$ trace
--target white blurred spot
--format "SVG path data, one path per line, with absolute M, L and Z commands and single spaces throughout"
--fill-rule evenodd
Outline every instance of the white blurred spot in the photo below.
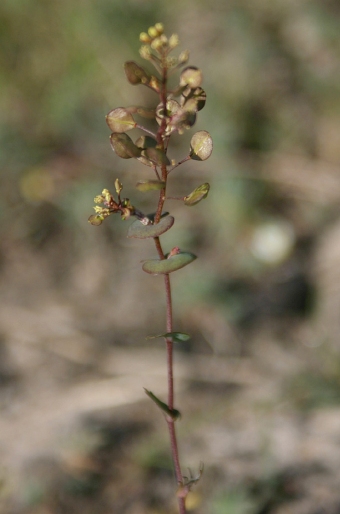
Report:
M 259 260 L 267 264 L 275 265 L 286 259 L 292 251 L 295 241 L 295 235 L 294 230 L 291 224 L 282 220 L 275 220 L 277 221 L 266 222 L 256 227 L 253 233 L 250 248 L 253 255 Z

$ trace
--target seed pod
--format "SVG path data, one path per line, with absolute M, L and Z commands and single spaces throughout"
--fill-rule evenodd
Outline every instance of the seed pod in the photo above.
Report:
M 190 147 L 190 158 L 194 160 L 204 161 L 209 158 L 212 152 L 213 148 L 213 144 L 212 139 L 210 135 L 207 131 L 199 131 L 192 136 Z
M 199 87 L 201 85 L 203 78 L 201 70 L 196 67 L 192 66 L 189 66 L 183 70 L 180 76 L 180 86 L 182 87 L 186 85 L 187 85 L 192 89 Z
M 150 76 L 148 72 L 143 68 L 137 64 L 133 61 L 129 61 L 124 64 L 124 68 L 126 76 L 131 85 L 147 84 L 150 80 Z
M 119 108 L 114 109 L 108 113 L 106 117 L 106 121 L 110 129 L 114 132 L 119 133 L 123 133 L 128 131 L 136 127 L 137 123 L 134 121 L 133 117 L 126 108 L 119 107 Z
M 196 188 L 195 190 L 191 192 L 188 196 L 184 197 L 184 204 L 188 206 L 192 206 L 197 204 L 198 203 L 203 199 L 207 197 L 210 187 L 209 183 L 204 183 Z
M 111 146 L 115 153 L 120 157 L 124 159 L 134 158 L 138 158 L 141 154 L 141 150 L 136 146 L 128 135 L 124 133 L 111 133 L 110 140 Z

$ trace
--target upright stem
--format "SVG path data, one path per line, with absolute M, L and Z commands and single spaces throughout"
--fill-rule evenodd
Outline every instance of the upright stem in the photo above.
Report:
M 173 375 L 173 343 L 171 338 L 166 338 L 167 350 L 167 358 L 168 380 L 168 406 L 171 411 L 174 407 L 174 398 Z M 172 305 L 171 290 L 171 286 L 170 279 L 169 275 L 165 275 L 164 278 L 165 287 L 166 295 L 166 327 L 167 333 L 171 333 L 173 330 Z
M 183 483 L 183 478 L 180 465 L 178 448 L 176 434 L 175 423 L 172 418 L 168 417 L 167 421 L 170 439 L 170 443 L 177 481 L 178 485 Z M 173 359 L 173 343 L 172 339 L 168 338 L 166 339 L 167 353 L 168 387 L 168 406 L 171 411 L 174 407 L 174 392 Z M 173 332 L 172 304 L 170 276 L 165 274 L 164 278 L 166 295 L 166 307 L 167 315 L 166 320 L 167 332 Z M 185 502 L 185 498 L 178 498 L 179 512 L 182 514 L 186 514 Z
M 170 441 L 171 452 L 175 470 L 177 484 L 179 485 L 183 483 L 183 476 L 181 471 L 176 433 L 175 424 L 174 420 L 168 416 L 166 419 L 168 426 Z M 168 406 L 170 410 L 174 410 L 174 384 L 173 361 L 173 342 L 171 338 L 166 338 L 167 362 L 168 397 Z M 167 333 L 171 333 L 173 330 L 173 325 L 172 302 L 170 277 L 168 273 L 164 276 L 164 280 L 166 296 L 166 329 Z M 154 238 L 157 251 L 159 255 L 160 259 L 165 259 L 159 237 Z M 179 513 L 181 514 L 186 514 L 185 502 L 185 498 L 178 497 Z
M 166 419 L 168 426 L 170 441 L 170 445 L 177 483 L 180 486 L 183 482 L 183 477 L 180 466 L 178 446 L 177 442 L 175 424 L 174 420 L 169 416 Z M 173 361 L 173 342 L 171 338 L 166 338 L 167 364 L 168 398 L 168 406 L 170 410 L 174 410 L 174 384 Z M 172 305 L 171 286 L 169 274 L 165 274 L 164 279 L 166 298 L 166 329 L 167 333 L 173 332 L 173 322 Z M 161 165 L 162 179 L 165 183 L 165 187 L 160 192 L 159 200 L 157 210 L 155 217 L 155 223 L 159 222 L 162 212 L 166 196 L 166 187 L 168 174 L 166 165 Z M 166 113 L 167 95 L 167 68 L 166 64 L 162 68 L 163 72 L 162 79 L 162 86 L 160 94 L 160 99 L 163 105 L 164 114 Z M 165 133 L 167 121 L 165 115 L 157 134 L 157 141 L 162 150 L 166 153 L 166 150 L 163 137 Z M 166 259 L 158 236 L 154 238 L 156 248 L 160 259 Z M 178 497 L 179 514 L 186 514 L 185 498 Z

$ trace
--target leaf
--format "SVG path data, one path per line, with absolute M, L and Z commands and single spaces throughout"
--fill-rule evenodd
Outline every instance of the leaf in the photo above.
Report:
M 188 341 L 191 337 L 189 334 L 178 332 L 168 332 L 170 333 L 161 334 L 153 336 L 148 336 L 146 339 L 165 338 L 170 338 L 175 342 L 184 342 Z
M 120 157 L 125 159 L 134 158 L 138 158 L 141 154 L 141 150 L 134 144 L 132 140 L 127 134 L 123 133 L 111 133 L 110 140 L 111 146 L 115 153 Z
M 164 413 L 170 417 L 175 421 L 181 417 L 181 416 L 180 412 L 176 409 L 169 409 L 168 405 L 155 396 L 152 392 L 144 388 L 145 392 L 149 397 Z
M 119 133 L 123 133 L 132 129 L 136 127 L 137 123 L 135 122 L 131 113 L 129 113 L 127 109 L 120 107 L 112 110 L 108 113 L 106 117 L 106 121 L 108 125 L 112 132 Z
M 213 143 L 212 139 L 210 135 L 207 131 L 199 131 L 194 134 L 191 140 L 190 147 L 190 158 L 194 160 L 204 161 L 209 158 L 212 152 L 213 148 Z
M 165 259 L 152 259 L 144 261 L 142 268 L 147 273 L 155 275 L 162 274 L 168 274 L 182 268 L 187 265 L 194 261 L 197 257 L 193 254 L 188 252 L 182 252 Z
M 147 216 L 152 222 L 153 224 L 155 219 L 156 213 L 157 212 L 152 212 L 154 213 L 147 214 Z M 165 211 L 161 214 L 161 219 L 164 218 L 169 215 L 169 212 Z
M 158 224 L 143 225 L 139 220 L 134 221 L 129 227 L 127 237 L 130 238 L 140 238 L 138 239 L 154 238 L 159 236 L 167 231 L 171 228 L 174 223 L 174 218 L 171 216 L 167 216 L 162 218 Z
M 209 183 L 204 183 L 196 188 L 195 190 L 191 192 L 188 196 L 184 197 L 184 204 L 188 206 L 192 206 L 197 204 L 198 203 L 203 199 L 207 197 L 208 193 L 209 193 L 210 187 Z
M 147 181 L 139 181 L 136 185 L 136 187 L 139 191 L 144 192 L 155 190 L 160 190 L 164 188 L 165 186 L 165 182 L 160 181 L 156 180 L 149 180 Z

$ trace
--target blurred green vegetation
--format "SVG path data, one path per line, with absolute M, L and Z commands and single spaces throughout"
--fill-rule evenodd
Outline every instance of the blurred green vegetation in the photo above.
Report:
M 244 225 L 254 209 L 258 212 L 270 210 L 266 204 L 272 193 L 271 188 L 235 177 L 249 171 L 238 158 L 240 151 L 267 152 L 278 150 L 331 159 L 340 157 L 338 146 L 326 141 L 322 143 L 319 131 L 325 122 L 340 124 L 339 79 L 339 7 L 337 2 L 310 1 L 299 4 L 282 1 L 248 1 L 214 2 L 214 8 L 205 0 L 185 3 L 174 1 L 169 5 L 154 1 L 147 2 L 110 0 L 60 1 L 56 3 L 40 0 L 4 0 L 0 7 L 0 55 L 1 117 L 0 128 L 2 193 L 0 203 L 3 231 L 7 232 L 12 220 L 18 216 L 17 210 L 33 209 L 42 202 L 52 202 L 63 210 L 61 198 L 76 181 L 86 185 L 108 175 L 112 168 L 124 166 L 110 153 L 104 116 L 109 109 L 120 104 L 138 102 L 143 96 L 137 89 L 126 85 L 122 65 L 126 58 L 138 59 L 138 33 L 157 20 L 162 19 L 168 31 L 179 32 L 184 47 L 190 47 L 193 62 L 204 69 L 208 103 L 199 124 L 211 130 L 215 143 L 215 157 L 206 168 L 218 186 L 213 197 L 214 209 L 228 221 L 227 233 Z M 66 158 L 60 169 L 55 170 L 57 156 Z M 27 174 L 31 180 L 31 188 L 27 184 Z M 63 187 L 55 186 L 59 179 Z
M 168 31 L 178 31 L 184 48 L 191 48 L 192 63 L 202 66 L 209 101 L 199 121 L 200 127 L 211 130 L 215 144 L 214 158 L 201 168 L 217 187 L 212 191 L 210 207 L 225 228 L 217 234 L 225 251 L 237 242 L 236 234 L 255 216 L 260 219 L 281 214 L 270 199 L 275 197 L 275 187 L 246 178 L 254 173 L 252 162 L 246 164 L 239 155 L 277 151 L 290 152 L 333 160 L 340 157 L 339 146 L 321 132 L 326 127 L 334 131 L 340 125 L 339 78 L 339 8 L 337 2 L 310 1 L 299 4 L 282 1 L 268 2 L 264 0 L 233 2 L 214 2 L 214 10 L 208 1 L 170 3 L 106 0 L 67 1 L 5 0 L 0 5 L 0 64 L 1 108 L 0 137 L 1 195 L 0 199 L 1 231 L 13 237 L 38 232 L 36 210 L 51 209 L 51 203 L 62 228 L 68 220 L 75 230 L 79 230 L 80 217 L 72 212 L 65 199 L 76 186 L 76 202 L 82 204 L 81 216 L 85 215 L 98 184 L 112 180 L 112 169 L 126 170 L 139 167 L 136 163 L 122 163 L 112 154 L 107 141 L 108 132 L 104 120 L 105 113 L 115 106 L 145 101 L 150 104 L 151 96 L 126 84 L 122 66 L 126 58 L 138 60 L 138 33 L 157 20 L 163 20 Z M 205 223 L 211 223 L 211 215 L 206 212 Z

